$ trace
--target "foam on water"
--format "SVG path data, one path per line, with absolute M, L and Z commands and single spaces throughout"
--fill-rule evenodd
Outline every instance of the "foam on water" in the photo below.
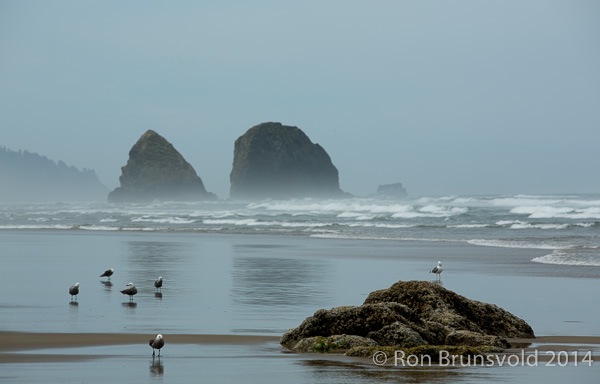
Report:
M 544 207 L 542 210 L 532 210 L 527 207 L 522 207 L 517 211 L 512 213 L 528 214 L 532 218 L 552 218 L 577 219 L 600 219 L 600 207 L 590 207 L 581 209 L 559 208 Z
M 106 226 L 92 225 L 81 225 L 77 227 L 83 230 L 96 231 L 116 231 L 121 230 L 121 228 L 115 227 Z
M 448 225 L 447 228 L 484 228 L 492 226 L 489 224 L 457 224 L 455 225 Z
M 9 230 L 62 230 L 73 229 L 74 226 L 58 224 L 53 225 L 0 225 L 0 230 L 4 229 Z
M 509 240 L 487 239 L 472 239 L 467 241 L 467 243 L 474 245 L 492 247 L 510 248 L 525 249 L 539 249 L 554 250 L 558 248 L 564 248 L 564 245 L 550 243 L 544 242 L 531 242 L 519 240 Z
M 149 216 L 141 216 L 143 217 L 134 218 L 130 221 L 135 222 L 145 222 L 163 224 L 189 224 L 194 223 L 198 220 L 192 219 L 180 217 L 175 217 L 171 216 L 169 217 L 157 218 Z
M 250 218 L 246 219 L 207 219 L 203 220 L 203 224 L 214 225 L 222 225 L 245 226 L 260 226 L 264 227 L 269 226 L 278 227 L 324 227 L 332 225 L 332 223 L 316 222 L 294 222 L 272 221 L 264 221 L 257 219 L 253 219 Z
M 588 248 L 587 252 L 569 252 L 562 250 L 555 250 L 551 253 L 547 255 L 534 258 L 530 260 L 537 263 L 559 265 L 578 266 L 600 267 L 600 252 L 591 252 Z

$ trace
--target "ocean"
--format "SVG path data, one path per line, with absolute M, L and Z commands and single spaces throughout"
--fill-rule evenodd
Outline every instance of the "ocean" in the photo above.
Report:
M 156 202 L 149 204 L 68 203 L 0 204 L 0 331 L 40 332 L 164 334 L 167 341 L 158 373 L 150 359 L 148 345 L 71 349 L 67 352 L 101 357 L 68 363 L 69 372 L 76 372 L 79 382 L 99 382 L 95 374 L 107 369 L 120 371 L 121 378 L 134 382 L 195 382 L 190 377 L 210 377 L 212 381 L 281 382 L 362 382 L 403 380 L 448 382 L 531 381 L 559 382 L 560 377 L 577 377 L 583 382 L 599 373 L 597 362 L 588 369 L 568 367 L 560 371 L 521 368 L 390 370 L 360 362 L 285 353 L 276 342 L 258 347 L 243 345 L 217 346 L 169 345 L 168 334 L 259 335 L 278 336 L 318 310 L 343 305 L 360 305 L 369 292 L 388 287 L 399 280 L 436 280 L 429 270 L 443 261 L 442 285 L 466 297 L 499 305 L 529 322 L 538 336 L 557 335 L 600 336 L 600 309 L 596 302 L 600 278 L 600 195 L 514 195 L 510 196 L 436 196 L 389 200 L 365 198 L 247 202 L 223 201 L 190 203 Z M 0 382 L 70 382 L 58 363 L 36 363 L 9 363 L 1 365 Z M 132 281 L 139 290 L 132 303 L 119 291 Z M 81 287 L 77 301 L 71 301 L 67 287 L 78 281 Z M 165 285 L 158 293 L 151 284 L 161 274 Z M 116 269 L 110 280 L 98 276 L 110 266 Z M 274 369 L 267 381 L 263 371 Z
M 268 201 L 252 203 L 226 201 L 197 203 L 157 203 L 145 205 L 123 205 L 98 202 L 91 203 L 19 204 L 0 206 L 0 231 L 13 230 L 38 230 L 103 232 L 116 231 L 178 233 L 208 233 L 286 235 L 322 238 L 398 241 L 458 242 L 490 247 L 547 250 L 546 254 L 533 260 L 538 263 L 579 266 L 600 267 L 600 195 L 517 195 L 513 196 L 458 196 L 424 197 L 402 200 L 383 200 L 363 198 L 321 201 L 317 200 Z

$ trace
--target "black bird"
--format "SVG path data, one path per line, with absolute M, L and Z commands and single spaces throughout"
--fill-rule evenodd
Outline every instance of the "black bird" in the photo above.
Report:
M 79 292 L 79 288 L 80 284 L 81 283 L 77 282 L 76 283 L 70 286 L 69 289 L 69 294 L 71 295 L 71 299 L 73 302 L 73 298 L 75 295 L 75 300 L 77 300 L 77 296 Z
M 110 280 L 110 276 L 112 276 L 114 272 L 114 270 L 113 268 L 109 268 L 100 275 L 100 277 L 108 277 L 109 281 Z
M 162 288 L 163 282 L 163 277 L 161 276 L 159 276 L 157 280 L 154 283 L 155 288 L 158 290 Z
M 129 295 L 131 301 L 133 300 L 133 296 L 138 293 L 138 290 L 137 289 L 132 282 L 128 283 L 126 289 L 119 291 L 123 294 Z
M 152 356 L 155 356 L 155 349 L 159 349 L 159 353 L 158 355 L 160 358 L 160 349 L 164 346 L 165 342 L 163 337 L 162 334 L 158 334 L 154 339 L 149 340 L 149 345 L 153 348 L 153 352 Z

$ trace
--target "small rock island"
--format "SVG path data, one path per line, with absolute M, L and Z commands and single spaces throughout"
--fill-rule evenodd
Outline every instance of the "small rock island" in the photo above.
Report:
M 468 299 L 435 283 L 422 281 L 399 281 L 388 288 L 370 293 L 362 305 L 337 307 L 329 310 L 321 309 L 303 321 L 299 326 L 284 333 L 280 341 L 281 345 L 295 352 L 344 352 L 348 355 L 366 357 L 372 356 L 374 351 L 387 350 L 403 350 L 413 353 L 417 351 L 434 356 L 440 348 L 460 354 L 500 352 L 511 346 L 506 338 L 535 338 L 533 330 L 525 321 L 494 305 Z
M 297 127 L 284 125 L 276 122 L 266 122 L 253 127 L 235 141 L 233 166 L 230 176 L 230 199 L 264 199 L 268 198 L 281 199 L 313 197 L 323 198 L 340 197 L 345 195 L 339 186 L 338 171 L 333 164 L 328 154 L 319 144 L 313 143 L 302 130 Z
M 377 190 L 373 197 L 377 197 L 387 199 L 402 199 L 407 198 L 408 194 L 402 183 L 398 183 L 379 185 Z
M 217 196 L 212 193 L 207 192 L 202 181 L 193 168 L 174 147 L 171 143 L 153 130 L 147 130 L 130 150 L 127 164 L 121 168 L 120 186 L 108 194 L 108 202 L 142 202 L 156 200 L 179 201 L 217 200 Z

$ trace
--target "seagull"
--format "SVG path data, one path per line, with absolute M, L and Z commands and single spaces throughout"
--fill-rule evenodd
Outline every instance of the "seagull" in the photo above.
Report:
M 76 283 L 70 286 L 69 289 L 69 294 L 71 295 L 71 299 L 73 302 L 73 296 L 75 296 L 75 300 L 77 300 L 77 296 L 79 292 L 79 288 L 80 284 L 81 283 L 77 282 Z
M 433 268 L 430 272 L 436 274 L 438 279 L 442 278 L 441 277 L 440 274 L 442 273 L 444 269 L 442 266 L 442 265 L 441 261 L 438 261 L 437 266 Z
M 155 356 L 155 349 L 159 349 L 159 353 L 158 355 L 160 358 L 160 349 L 164 346 L 165 342 L 163 337 L 162 334 L 157 334 L 157 336 L 153 339 L 149 340 L 149 345 L 153 348 L 153 352 L 152 356 Z
M 158 290 L 162 288 L 163 282 L 163 277 L 161 276 L 159 276 L 157 280 L 154 283 L 155 288 Z
M 114 272 L 114 270 L 113 268 L 109 268 L 100 275 L 100 277 L 108 277 L 109 281 L 110 280 L 110 276 L 112 276 Z
M 131 281 L 130 283 L 128 283 L 126 289 L 119 291 L 123 294 L 129 295 L 130 299 L 130 301 L 133 301 L 133 296 L 138 293 L 138 290 L 137 289 Z

